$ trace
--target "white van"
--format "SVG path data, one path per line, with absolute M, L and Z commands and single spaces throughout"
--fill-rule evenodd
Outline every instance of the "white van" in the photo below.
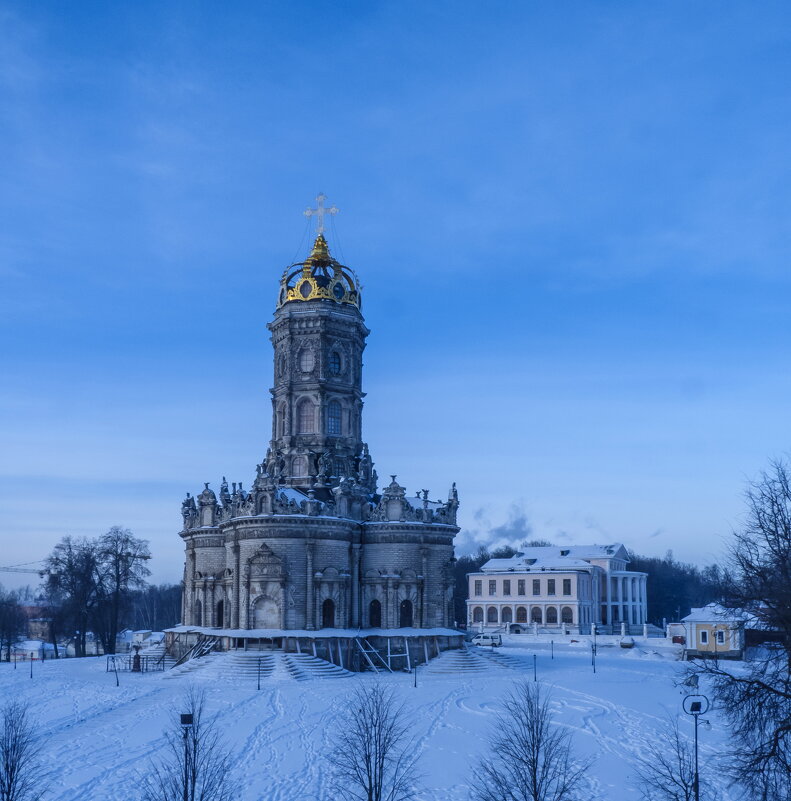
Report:
M 500 634 L 482 634 L 475 635 L 471 641 L 472 644 L 478 646 L 491 646 L 498 647 L 502 645 L 502 638 Z

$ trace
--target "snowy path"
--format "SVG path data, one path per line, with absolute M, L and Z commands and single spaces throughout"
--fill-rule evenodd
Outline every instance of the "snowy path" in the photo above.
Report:
M 33 680 L 25 670 L 0 664 L 0 698 L 15 697 L 30 703 L 55 780 L 57 801 L 126 801 L 133 797 L 137 779 L 164 744 L 163 731 L 191 680 L 207 694 L 209 709 L 223 738 L 236 754 L 234 773 L 239 801 L 302 801 L 327 799 L 325 753 L 331 748 L 352 694 L 360 684 L 381 680 L 396 689 L 415 721 L 413 733 L 425 776 L 420 801 L 467 801 L 468 781 L 477 762 L 486 752 L 486 738 L 494 723 L 499 699 L 520 679 L 533 680 L 533 653 L 537 654 L 537 678 L 552 694 L 556 722 L 571 729 L 579 756 L 594 756 L 587 796 L 608 801 L 637 801 L 631 766 L 655 738 L 667 710 L 678 714 L 682 697 L 674 683 L 684 665 L 648 653 L 601 650 L 594 676 L 586 650 L 556 650 L 554 661 L 545 650 L 531 650 L 527 642 L 524 647 L 505 647 L 498 655 L 482 654 L 487 666 L 482 673 L 418 673 L 418 689 L 413 688 L 411 675 L 397 674 L 377 678 L 368 674 L 344 680 L 264 681 L 259 693 L 253 680 L 198 680 L 199 676 L 165 680 L 164 674 L 121 675 L 121 686 L 116 689 L 114 674 L 105 674 L 103 659 L 72 660 L 35 665 Z M 726 733 L 714 714 L 707 716 L 714 726 L 701 735 L 702 763 L 721 750 Z M 715 794 L 722 801 L 734 801 L 726 786 L 719 784 Z M 692 735 L 692 723 L 685 717 L 681 729 Z

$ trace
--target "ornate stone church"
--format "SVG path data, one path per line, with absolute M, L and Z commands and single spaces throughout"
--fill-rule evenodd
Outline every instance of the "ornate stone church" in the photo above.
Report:
M 182 505 L 183 537 L 186 551 L 182 624 L 231 630 L 266 630 L 270 632 L 332 628 L 391 629 L 445 627 L 453 624 L 453 548 L 458 500 L 455 484 L 446 502 L 429 499 L 428 490 L 410 496 L 394 477 L 380 492 L 370 452 L 362 437 L 363 398 L 362 381 L 363 353 L 369 331 L 362 316 L 360 284 L 355 273 L 332 257 L 323 233 L 324 200 L 319 195 L 317 236 L 308 258 L 285 269 L 280 282 L 274 316 L 268 327 L 273 348 L 272 431 L 270 445 L 249 489 L 223 479 L 216 494 L 207 482 L 196 498 L 188 494 Z

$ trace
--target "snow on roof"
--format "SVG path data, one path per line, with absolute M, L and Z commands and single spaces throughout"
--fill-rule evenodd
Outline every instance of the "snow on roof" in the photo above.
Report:
M 437 628 L 359 629 L 352 629 L 330 628 L 310 631 L 306 630 L 260 629 L 223 629 L 181 625 L 165 630 L 176 634 L 191 632 L 220 637 L 251 638 L 293 637 L 308 638 L 348 638 L 373 637 L 378 636 L 408 638 L 432 636 L 441 636 L 464 637 L 464 632 L 446 628 Z
M 742 622 L 748 619 L 748 615 L 741 610 L 733 609 L 729 609 L 717 603 L 709 603 L 703 607 L 697 608 L 692 608 L 691 613 L 682 619 L 682 622 L 715 622 L 719 621 L 730 622 Z
M 485 572 L 497 572 L 530 570 L 534 571 L 541 570 L 577 569 L 589 567 L 589 559 L 599 559 L 626 558 L 624 546 L 618 542 L 610 545 L 562 546 L 543 546 L 529 547 L 509 558 L 491 559 L 480 568 Z

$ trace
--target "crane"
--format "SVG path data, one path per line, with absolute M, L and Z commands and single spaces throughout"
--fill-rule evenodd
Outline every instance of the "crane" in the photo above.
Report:
M 7 566 L 0 566 L 0 572 L 21 573 L 27 573 L 41 575 L 45 572 L 43 569 L 36 569 L 28 567 L 24 565 L 37 564 L 44 560 L 39 560 L 35 562 L 25 563 L 17 565 Z

